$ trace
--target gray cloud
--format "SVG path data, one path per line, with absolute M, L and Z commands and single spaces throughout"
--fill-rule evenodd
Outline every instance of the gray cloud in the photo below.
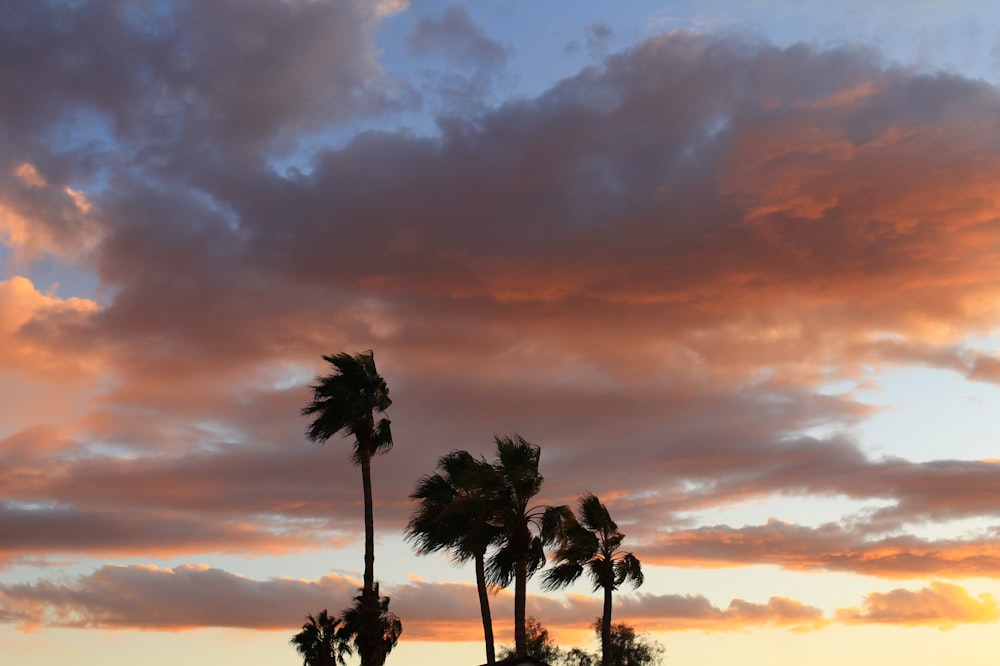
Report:
M 420 19 L 408 37 L 408 44 L 412 51 L 419 55 L 426 55 L 439 51 L 458 61 L 471 61 L 484 68 L 492 69 L 503 65 L 507 57 L 507 51 L 500 43 L 494 40 L 480 27 L 474 24 L 465 8 L 459 5 L 452 5 L 446 9 L 439 19 L 424 17 Z
M 340 606 L 348 606 L 357 589 L 358 582 L 332 575 L 314 582 L 289 579 L 253 580 L 217 569 L 194 565 L 185 565 L 171 570 L 137 566 L 105 566 L 69 585 L 45 581 L 34 584 L 3 585 L 0 591 L 0 603 L 18 610 L 8 612 L 14 619 L 29 627 L 41 624 L 68 627 L 135 628 L 174 630 L 209 626 L 263 629 L 286 629 L 301 623 L 307 609 L 330 608 L 335 614 Z
M 331 574 L 315 581 L 292 579 L 255 580 L 213 568 L 196 565 L 185 565 L 170 569 L 140 566 L 107 566 L 72 581 L 0 585 L 0 621 L 17 622 L 24 627 L 53 626 L 156 629 L 173 631 L 198 627 L 235 627 L 261 629 L 286 629 L 302 621 L 306 608 L 314 613 L 325 608 L 336 614 L 356 593 L 358 581 Z M 735 599 L 727 609 L 716 608 L 704 597 L 641 595 L 624 603 L 621 609 L 641 625 L 661 630 L 697 628 L 729 630 L 761 625 L 816 626 L 822 623 L 822 613 L 793 600 L 773 598 L 763 605 Z M 475 588 L 468 585 L 416 582 L 380 590 L 391 597 L 391 609 L 405 619 L 404 630 L 410 640 L 471 640 L 481 630 Z M 599 602 L 574 597 L 566 604 L 544 597 L 532 596 L 529 609 L 551 627 L 588 628 L 600 609 Z M 493 607 L 498 626 L 506 631 L 513 609 L 509 593 L 494 596 Z

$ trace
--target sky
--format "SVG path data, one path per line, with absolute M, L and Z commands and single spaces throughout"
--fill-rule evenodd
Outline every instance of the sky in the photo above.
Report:
M 993 664 L 1000 645 L 1000 186 L 1000 7 L 984 0 L 679 2 L 316 0 L 16 0 L 0 3 L 0 650 L 4 664 L 156 665 L 237 663 L 250 666 L 302 663 L 287 642 L 310 613 L 347 607 L 360 584 L 363 546 L 360 473 L 350 460 L 351 440 L 309 443 L 301 413 L 325 354 L 371 350 L 391 390 L 394 449 L 374 461 L 376 575 L 405 629 L 390 664 L 474 664 L 485 661 L 473 572 L 442 555 L 418 556 L 402 537 L 417 480 L 454 448 L 490 457 L 494 435 L 518 433 L 542 448 L 540 504 L 563 504 L 591 491 L 606 503 L 647 575 L 643 587 L 617 592 L 613 616 L 663 644 L 670 665 L 737 664 L 744 666 Z M 601 602 L 583 581 L 561 592 L 529 588 L 528 609 L 563 647 L 597 648 L 590 628 Z M 513 643 L 510 591 L 492 596 L 498 643 Z

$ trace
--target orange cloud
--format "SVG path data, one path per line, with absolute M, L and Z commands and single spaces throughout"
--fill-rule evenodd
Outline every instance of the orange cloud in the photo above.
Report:
M 64 381 L 82 373 L 93 374 L 99 361 L 99 356 L 65 358 L 60 347 L 47 344 L 26 331 L 32 327 L 44 324 L 55 324 L 62 327 L 82 326 L 101 310 L 100 306 L 92 300 L 74 297 L 62 299 L 52 294 L 45 294 L 38 291 L 29 279 L 18 275 L 0 282 L 0 361 L 7 370 L 16 369 L 31 376 L 51 379 L 57 372 L 60 380 Z
M 908 626 L 936 626 L 942 629 L 949 629 L 959 624 L 972 623 L 990 623 L 1000 620 L 1000 607 L 992 595 L 984 594 L 974 597 L 963 588 L 953 584 L 935 581 L 927 587 L 917 590 L 895 589 L 885 593 L 872 593 L 866 596 L 861 607 L 840 609 L 835 613 L 838 620 L 851 624 L 888 624 Z
M 15 168 L 14 173 L 21 182 L 31 188 L 40 188 L 47 185 L 45 178 L 41 175 L 33 165 L 29 163 L 21 163 Z
M 1000 548 L 990 534 L 965 540 L 925 539 L 917 536 L 869 537 L 861 525 L 855 531 L 833 524 L 813 528 L 771 520 L 768 524 L 738 528 L 718 526 L 676 531 L 664 536 L 646 552 L 645 560 L 658 563 L 691 567 L 720 567 L 750 564 L 773 564 L 790 570 L 811 571 L 845 571 L 888 578 L 922 578 L 931 575 L 957 578 L 972 577 L 1000 577 Z

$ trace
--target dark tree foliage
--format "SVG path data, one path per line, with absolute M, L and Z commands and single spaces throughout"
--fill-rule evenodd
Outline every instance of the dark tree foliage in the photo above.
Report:
M 342 627 L 339 634 L 343 640 L 350 640 L 360 652 L 362 641 L 369 636 L 374 638 L 375 648 L 372 655 L 378 664 L 384 664 L 387 656 L 397 644 L 403 630 L 401 620 L 389 610 L 390 597 L 386 596 L 379 596 L 379 587 L 376 582 L 374 590 L 378 600 L 377 613 L 374 623 L 371 623 L 365 610 L 363 593 L 355 597 L 353 605 L 341 612 Z
M 636 634 L 635 629 L 624 623 L 620 623 L 612 625 L 610 648 L 611 663 L 615 666 L 660 666 L 665 650 L 661 643 L 648 639 L 645 634 Z M 591 653 L 577 647 L 566 651 L 558 647 L 548 632 L 536 618 L 530 616 L 527 621 L 527 636 L 530 656 L 554 666 L 596 666 L 601 663 L 603 654 L 601 650 Z M 516 656 L 512 646 L 504 646 L 500 652 L 500 659 L 506 659 Z M 597 618 L 593 626 L 596 636 L 601 639 L 602 618 Z
M 345 655 L 351 655 L 352 651 L 346 637 L 342 635 L 343 629 L 340 618 L 331 617 L 325 608 L 317 616 L 309 615 L 300 632 L 294 635 L 290 643 L 303 658 L 303 666 L 334 666 L 338 664 L 345 665 Z
M 610 643 L 611 651 L 610 663 L 616 666 L 655 666 L 661 664 L 665 650 L 661 643 L 647 639 L 645 635 L 637 635 L 633 628 L 623 623 L 619 623 L 612 626 Z M 602 618 L 597 618 L 594 625 L 595 633 L 601 634 Z
M 534 658 L 549 664 L 556 664 L 561 658 L 562 652 L 552 639 L 547 629 L 535 618 L 529 616 L 526 620 L 526 636 L 528 655 Z M 514 647 L 510 646 L 501 647 L 500 660 L 508 659 L 518 656 Z
M 397 644 L 402 631 L 401 620 L 389 610 L 390 597 L 378 597 L 377 616 L 375 624 L 368 623 L 363 605 L 363 593 L 354 598 L 354 604 L 341 612 L 338 618 L 331 617 L 325 608 L 315 617 L 309 615 L 300 632 L 289 641 L 303 657 L 303 666 L 333 666 L 345 664 L 345 656 L 353 656 L 352 645 L 360 650 L 362 639 L 373 635 L 376 648 L 373 657 L 380 663 L 384 663 L 387 656 Z M 378 596 L 378 583 L 374 589 Z

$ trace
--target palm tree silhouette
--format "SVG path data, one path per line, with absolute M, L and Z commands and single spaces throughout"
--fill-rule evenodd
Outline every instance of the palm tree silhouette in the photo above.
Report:
M 486 461 L 474 458 L 468 451 L 453 451 L 439 458 L 436 473 L 422 477 L 410 497 L 419 503 L 405 530 L 406 538 L 415 544 L 418 553 L 425 554 L 448 550 L 460 564 L 473 559 L 484 633 L 487 664 L 495 664 L 495 648 L 485 562 L 488 548 L 501 538 L 501 529 L 489 521 L 491 505 L 486 489 L 490 486 L 494 468 Z
M 378 600 L 374 582 L 374 530 L 371 473 L 371 459 L 374 454 L 388 450 L 393 445 L 389 420 L 383 417 L 376 423 L 374 413 L 382 414 L 391 404 L 386 381 L 377 373 L 372 350 L 354 355 L 343 353 L 322 357 L 335 368 L 331 374 L 316 378 L 317 384 L 313 386 L 313 399 L 302 411 L 303 415 L 316 415 L 306 431 L 309 440 L 323 443 L 338 432 L 355 438 L 353 462 L 361 467 L 364 501 L 365 540 L 362 603 L 365 615 L 370 621 L 360 625 L 358 645 L 362 666 L 380 666 L 382 662 L 377 661 L 378 641 L 366 628 L 375 626 L 378 610 Z
M 376 582 L 374 589 L 375 596 L 378 601 L 374 624 L 366 618 L 372 617 L 365 612 L 363 594 L 354 598 L 355 604 L 341 612 L 342 626 L 338 635 L 344 641 L 352 639 L 360 652 L 362 641 L 368 636 L 373 637 L 374 649 L 372 655 L 377 665 L 383 665 L 387 656 L 397 644 L 403 630 L 401 620 L 389 610 L 390 597 L 379 597 L 379 586 Z
M 315 617 L 309 614 L 300 632 L 294 635 L 290 642 L 303 657 L 303 666 L 333 666 L 345 664 L 344 654 L 351 655 L 352 651 L 342 634 L 341 620 L 330 616 L 325 608 Z
M 517 657 L 527 657 L 526 608 L 526 580 L 545 564 L 544 546 L 555 540 L 566 515 L 572 516 L 568 507 L 529 506 L 530 501 L 539 491 L 544 478 L 538 471 L 540 449 L 515 433 L 513 436 L 496 436 L 497 451 L 487 491 L 491 506 L 490 521 L 501 530 L 496 550 L 488 563 L 487 575 L 490 582 L 501 587 L 508 587 L 513 580 L 515 586 L 514 599 L 515 652 Z
M 564 528 L 564 537 L 553 555 L 554 566 L 547 571 L 543 578 L 543 587 L 550 590 L 566 586 L 575 581 L 586 571 L 592 582 L 594 591 L 604 590 L 604 611 L 601 620 L 602 666 L 612 666 L 612 625 L 611 620 L 613 591 L 627 581 L 637 588 L 644 582 L 640 561 L 630 552 L 625 552 L 620 548 L 625 536 L 614 523 L 606 507 L 595 495 L 588 493 L 578 499 L 578 519 L 570 513 Z

